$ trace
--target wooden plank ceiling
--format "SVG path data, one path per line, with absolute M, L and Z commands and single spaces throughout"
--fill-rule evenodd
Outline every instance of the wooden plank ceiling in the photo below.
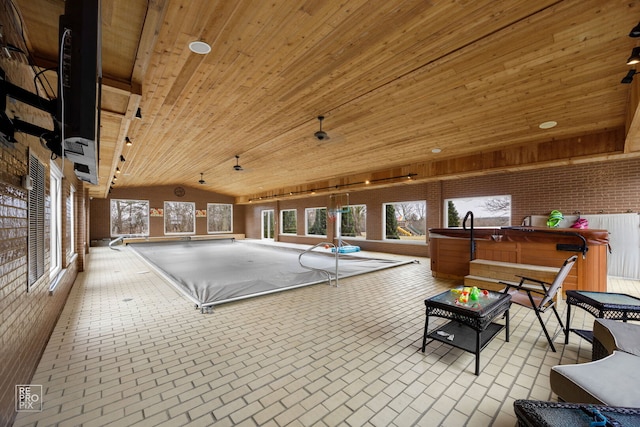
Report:
M 202 175 L 207 190 L 234 196 L 240 204 L 261 196 L 266 198 L 321 189 L 338 191 L 363 186 L 366 179 L 392 185 L 391 177 L 413 173 L 416 181 L 574 162 L 620 158 L 639 155 L 636 84 L 619 83 L 629 69 L 625 61 L 640 40 L 627 36 L 640 19 L 640 1 L 625 0 L 477 0 L 471 1 L 379 0 L 240 0 L 212 2 L 208 0 L 102 0 L 104 81 L 98 186 L 89 186 L 92 197 L 106 197 L 116 175 L 115 188 L 161 185 L 198 186 Z M 41 63 L 57 61 L 57 16 L 63 12 L 64 0 L 14 0 L 23 18 L 28 51 Z M 207 56 L 191 52 L 187 46 L 193 41 L 205 41 L 213 48 Z M 319 142 L 313 135 L 319 128 L 318 115 L 326 116 L 322 128 L 331 138 Z M 547 130 L 538 128 L 545 121 L 556 121 L 559 125 Z M 142 120 L 134 120 L 136 108 L 141 107 Z M 134 145 L 123 144 L 127 135 Z M 232 168 L 238 161 L 243 171 Z

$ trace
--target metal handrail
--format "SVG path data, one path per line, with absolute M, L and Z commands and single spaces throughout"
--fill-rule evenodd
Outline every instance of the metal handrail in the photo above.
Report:
M 465 216 L 463 220 L 463 229 L 467 231 L 466 224 L 467 218 L 471 217 L 470 218 L 471 220 L 470 237 L 470 259 L 472 262 L 475 258 L 475 256 L 476 246 L 474 238 L 474 215 L 472 211 L 468 211 Z
M 328 284 L 331 285 L 331 272 L 327 270 L 311 267 L 303 264 L 301 259 L 303 255 L 312 251 L 318 247 L 331 248 L 331 247 L 336 248 L 335 257 L 336 257 L 335 280 L 335 286 L 338 286 L 338 251 L 336 247 L 333 243 L 326 242 L 322 242 L 315 245 L 301 253 L 298 258 L 299 263 L 301 267 L 314 271 L 320 272 L 326 275 L 327 277 Z
M 108 245 L 110 249 L 115 250 L 120 250 L 115 248 L 114 249 L 113 245 L 124 240 L 125 236 L 121 236 L 111 241 Z
M 553 231 L 553 229 L 545 230 L 547 229 L 541 229 L 519 226 L 512 226 L 510 227 L 501 227 L 504 229 L 510 229 L 528 232 L 554 234 L 558 235 L 573 236 L 579 238 L 581 241 L 581 246 L 575 248 L 577 252 L 581 252 L 584 260 L 588 250 L 588 244 L 586 238 L 581 234 L 577 232 L 567 231 Z M 568 250 L 572 250 L 574 248 L 568 248 Z

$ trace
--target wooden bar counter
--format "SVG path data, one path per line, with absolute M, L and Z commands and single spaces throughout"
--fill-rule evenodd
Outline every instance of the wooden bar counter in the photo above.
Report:
M 539 265 L 559 268 L 566 259 L 573 255 L 578 255 L 578 260 L 563 285 L 563 293 L 569 290 L 607 291 L 607 257 L 609 234 L 607 230 L 573 229 L 555 229 L 536 227 L 506 227 L 502 228 L 485 228 L 473 230 L 475 245 L 475 258 L 512 263 Z M 462 279 L 469 274 L 470 248 L 470 230 L 451 228 L 429 229 L 431 268 L 433 277 Z

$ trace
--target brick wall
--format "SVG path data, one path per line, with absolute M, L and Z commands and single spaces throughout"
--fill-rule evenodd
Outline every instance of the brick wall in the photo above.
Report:
M 626 160 L 574 165 L 528 171 L 498 174 L 489 176 L 447 181 L 442 182 L 443 193 L 442 198 L 508 194 L 512 196 L 512 225 L 519 225 L 524 217 L 531 215 L 546 215 L 552 210 L 557 209 L 567 215 L 578 211 L 584 214 L 640 212 L 640 158 Z
M 367 206 L 367 221 L 366 230 L 367 240 L 354 239 L 348 242 L 359 245 L 363 250 L 385 252 L 414 256 L 428 256 L 426 241 L 415 243 L 403 243 L 383 241 L 383 229 L 382 224 L 383 216 L 382 207 L 383 203 L 420 200 L 427 200 L 428 218 L 439 219 L 438 209 L 429 209 L 436 205 L 440 187 L 439 183 L 422 184 L 406 184 L 395 187 L 349 192 L 349 204 L 354 205 L 363 204 Z M 330 226 L 325 237 L 315 237 L 305 236 L 305 208 L 326 207 L 329 201 L 329 193 L 306 198 L 298 199 L 284 199 L 276 202 L 256 203 L 246 205 L 246 237 L 259 239 L 261 235 L 261 211 L 274 208 L 276 220 L 276 230 L 279 231 L 280 210 L 297 209 L 297 236 L 279 235 L 275 239 L 282 242 L 313 245 L 325 241 L 333 241 L 334 230 Z
M 177 197 L 174 193 L 175 186 L 162 186 L 158 187 L 132 188 L 114 188 L 107 199 L 91 199 L 90 213 L 91 217 L 90 226 L 90 242 L 94 242 L 111 239 L 110 226 L 110 204 L 112 199 L 147 200 L 150 208 L 164 208 L 164 201 L 171 201 L 194 202 L 196 210 L 207 210 L 207 203 L 234 203 L 233 197 L 218 194 L 195 187 L 184 186 L 185 194 L 181 197 Z M 234 205 L 233 210 L 233 233 L 240 234 L 245 234 L 245 210 L 243 205 Z M 164 236 L 164 217 L 150 217 L 149 229 L 151 237 Z M 207 235 L 207 223 L 205 217 L 197 217 L 195 235 Z
M 86 226 L 82 210 L 85 205 L 83 186 L 76 179 L 69 162 L 65 165 L 62 194 L 63 200 L 63 220 L 62 265 L 65 269 L 55 290 L 51 294 L 48 265 L 50 225 L 45 222 L 45 274 L 28 292 L 27 233 L 28 191 L 21 187 L 22 176 L 28 174 L 28 157 L 30 150 L 45 164 L 45 177 L 49 175 L 49 160 L 51 153 L 42 146 L 38 138 L 17 133 L 15 137 L 18 141 L 12 149 L 0 145 L 0 426 L 11 425 L 16 414 L 14 398 L 15 384 L 29 384 L 57 319 L 62 310 L 72 285 L 85 260 L 84 241 Z M 0 55 L 0 66 L 6 73 L 7 81 L 29 90 L 33 88 L 33 73 L 24 73 L 24 64 L 17 60 L 8 61 Z M 0 2 L 0 22 L 4 29 L 5 41 L 21 47 L 21 39 L 19 31 L 8 18 L 15 15 L 8 2 Z M 10 109 L 16 109 L 16 115 L 27 122 L 44 127 L 51 127 L 51 116 L 39 110 L 28 108 L 19 103 L 12 103 Z M 72 213 L 67 202 L 71 184 L 76 188 L 76 255 L 70 256 L 74 251 L 68 230 Z M 45 184 L 45 218 L 50 217 L 48 177 Z
M 42 147 L 37 139 L 18 134 L 15 148 L 0 148 L 0 372 L 0 426 L 10 425 L 15 416 L 14 390 L 16 384 L 29 384 L 49 337 L 62 310 L 71 287 L 84 260 L 84 253 L 72 256 L 70 234 L 67 230 L 71 223 L 71 214 L 68 201 L 71 183 L 79 190 L 80 204 L 76 196 L 76 206 L 82 206 L 82 186 L 76 180 L 73 174 L 66 170 L 63 186 L 63 229 L 62 264 L 65 269 L 55 290 L 50 293 L 49 262 L 49 242 L 50 228 L 46 219 L 50 216 L 48 178 L 45 185 L 45 273 L 27 292 L 28 272 L 28 244 L 28 191 L 21 187 L 22 176 L 28 173 L 28 152 L 32 149 L 40 159 L 49 159 L 50 153 Z M 82 246 L 82 230 L 84 224 L 81 218 L 75 218 L 77 248 Z M 46 173 L 48 177 L 48 161 L 44 161 Z
M 567 215 L 578 211 L 583 214 L 640 212 L 640 199 L 638 193 L 640 186 L 640 158 L 626 160 L 583 164 L 498 174 L 462 179 L 400 185 L 395 187 L 350 192 L 349 204 L 367 204 L 367 241 L 357 240 L 356 244 L 365 250 L 395 253 L 416 256 L 428 256 L 428 245 L 424 242 L 417 244 L 386 242 L 382 240 L 382 203 L 412 200 L 427 200 L 427 228 L 443 227 L 444 202 L 447 198 L 499 195 L 512 195 L 512 225 L 519 225 L 527 215 L 547 215 L 552 209 L 558 209 Z M 312 245 L 333 237 L 330 229 L 326 238 L 309 237 L 304 235 L 304 208 L 327 206 L 329 194 L 306 198 L 265 203 L 252 203 L 246 207 L 246 233 L 248 238 L 260 238 L 260 228 L 261 210 L 274 208 L 279 221 L 279 210 L 297 209 L 298 236 L 277 236 L 279 241 Z

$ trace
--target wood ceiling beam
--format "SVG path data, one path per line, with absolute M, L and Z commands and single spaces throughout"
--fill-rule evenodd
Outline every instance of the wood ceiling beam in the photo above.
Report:
M 134 80 L 130 81 L 126 81 L 110 76 L 102 76 L 102 86 L 104 91 L 107 91 L 120 94 L 131 94 L 141 96 L 142 94 L 142 85 Z M 46 58 L 39 56 L 33 56 L 34 66 L 44 69 L 57 69 L 58 65 L 57 60 L 53 60 L 50 58 Z
M 626 135 L 624 149 L 625 153 L 637 152 L 640 151 L 640 77 L 636 77 L 631 84 L 631 89 L 629 93 L 628 104 L 626 118 Z
M 136 96 L 141 97 L 142 93 L 142 85 L 139 83 L 133 81 L 129 82 L 125 82 L 114 79 L 107 77 L 103 77 L 102 82 L 103 90 L 106 91 L 126 95 L 132 95 Z
M 142 100 L 142 83 L 148 67 L 150 59 L 155 47 L 160 29 L 167 9 L 168 0 L 151 0 L 148 4 L 134 65 L 131 82 L 126 83 L 111 79 L 107 80 L 103 77 L 103 87 L 106 91 L 129 96 L 126 111 L 121 114 L 114 112 L 103 110 L 103 114 L 115 116 L 122 118 L 117 140 L 115 142 L 114 156 L 110 159 L 103 159 L 110 163 L 109 174 L 101 182 L 110 182 L 110 177 L 114 175 L 124 148 L 124 138 L 128 135 L 133 120 Z M 98 189 L 99 197 L 107 198 L 110 186 L 106 184 Z
M 132 74 L 132 81 L 137 82 L 143 82 L 150 60 L 152 54 L 154 50 L 168 5 L 168 0 L 149 0 L 147 10 L 144 21 Z
M 116 175 L 116 170 L 120 161 L 120 157 L 123 151 L 125 142 L 125 137 L 128 135 L 131 124 L 134 119 L 134 116 L 140 102 L 140 96 L 129 96 L 129 102 L 127 107 L 127 111 L 122 118 L 119 134 L 115 144 L 114 155 L 111 160 L 109 170 L 109 175 L 106 177 L 108 182 L 110 182 L 109 177 Z M 110 185 L 104 185 L 106 186 L 100 189 L 100 197 L 104 198 L 108 197 Z

